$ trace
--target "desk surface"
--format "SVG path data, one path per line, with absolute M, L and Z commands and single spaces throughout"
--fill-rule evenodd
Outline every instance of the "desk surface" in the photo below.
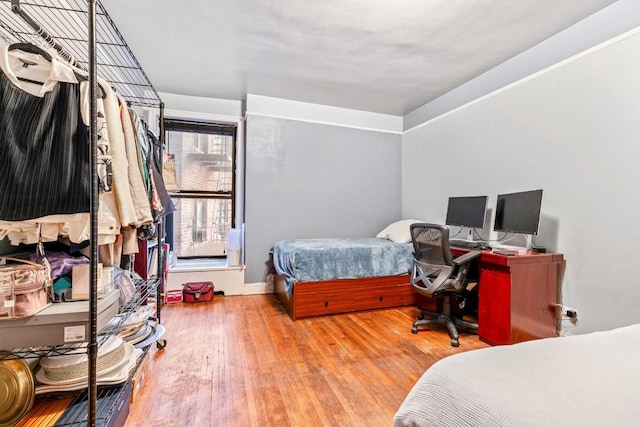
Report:
M 481 250 L 480 262 L 498 265 L 509 266 L 529 264 L 559 263 L 563 261 L 563 255 L 559 253 L 542 253 L 529 251 L 525 254 L 510 255 L 506 255 L 492 252 L 491 250 Z M 454 256 L 458 256 L 473 250 L 473 249 L 454 247 L 452 245 L 451 250 Z

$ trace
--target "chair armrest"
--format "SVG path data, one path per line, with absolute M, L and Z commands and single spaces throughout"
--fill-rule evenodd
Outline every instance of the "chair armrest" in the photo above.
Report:
M 456 258 L 452 261 L 454 265 L 460 266 L 480 256 L 482 252 L 478 251 L 469 251 L 463 255 Z
M 449 280 L 453 270 L 452 266 L 445 265 L 439 266 L 434 269 L 434 266 L 420 261 L 414 258 L 411 274 L 411 285 L 420 292 L 428 296 L 432 296 L 433 293 L 439 290 L 447 280 Z

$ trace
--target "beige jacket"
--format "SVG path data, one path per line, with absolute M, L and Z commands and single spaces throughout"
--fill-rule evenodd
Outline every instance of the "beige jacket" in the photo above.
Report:
M 107 83 L 99 79 L 100 84 L 105 86 L 105 98 L 104 102 L 107 127 L 110 142 L 112 161 L 112 169 L 113 173 L 112 182 L 117 207 L 122 227 L 131 226 L 129 225 L 137 226 L 138 220 L 129 183 L 128 172 L 129 163 L 127 158 L 125 140 L 121 118 L 119 104 L 117 96 Z
M 137 220 L 134 226 L 139 227 L 142 225 L 151 223 L 153 219 L 151 213 L 149 197 L 142 177 L 143 175 L 138 162 L 138 144 L 136 139 L 134 126 L 125 101 L 118 95 L 120 103 L 120 117 L 124 134 L 126 155 L 128 162 L 128 177 L 129 185 Z

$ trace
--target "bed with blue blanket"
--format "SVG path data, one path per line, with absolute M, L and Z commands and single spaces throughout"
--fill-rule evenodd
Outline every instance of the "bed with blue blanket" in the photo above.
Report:
M 408 273 L 411 268 L 413 249 L 411 243 L 395 243 L 391 240 L 380 238 L 317 238 L 285 240 L 277 242 L 272 248 L 272 260 L 276 272 L 275 285 L 275 292 L 293 319 L 324 314 L 347 312 L 413 304 L 415 301 L 414 292 L 410 285 Z

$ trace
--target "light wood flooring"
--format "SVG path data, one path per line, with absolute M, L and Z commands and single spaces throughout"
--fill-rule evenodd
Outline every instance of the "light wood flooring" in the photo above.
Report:
M 217 297 L 210 303 L 165 305 L 161 321 L 166 327 L 167 348 L 160 350 L 153 347 L 148 356 L 147 374 L 131 408 L 126 427 L 221 426 L 390 426 L 396 411 L 416 381 L 428 367 L 445 356 L 487 346 L 474 335 L 461 333 L 459 348 L 452 348 L 445 328 L 438 325 L 414 335 L 409 330 L 419 311 L 414 306 L 352 314 L 328 316 L 292 321 L 273 294 L 263 295 Z

